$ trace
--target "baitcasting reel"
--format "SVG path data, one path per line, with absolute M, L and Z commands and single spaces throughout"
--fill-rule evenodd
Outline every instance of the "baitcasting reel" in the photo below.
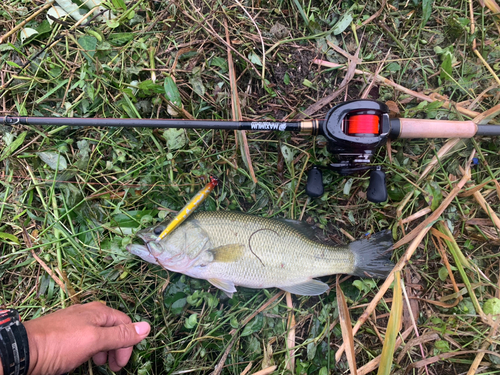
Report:
M 340 104 L 330 109 L 318 132 L 326 137 L 328 151 L 334 155 L 338 161 L 329 165 L 328 168 L 342 175 L 351 175 L 358 172 L 364 172 L 370 170 L 370 180 L 367 192 L 367 200 L 377 203 L 387 200 L 387 190 L 385 180 L 385 172 L 378 166 L 370 165 L 372 157 L 377 149 L 385 144 L 391 131 L 391 123 L 389 117 L 389 109 L 384 103 L 368 100 L 356 100 Z M 324 192 L 321 169 L 315 166 L 308 173 L 306 192 L 310 197 L 320 197 Z

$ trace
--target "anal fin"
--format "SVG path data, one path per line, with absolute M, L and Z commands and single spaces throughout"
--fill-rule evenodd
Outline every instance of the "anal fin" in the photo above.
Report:
M 235 286 L 233 282 L 226 280 L 211 278 L 212 279 L 207 279 L 211 284 L 225 292 L 228 296 L 230 298 L 232 298 L 233 293 L 237 291 Z
M 309 280 L 303 283 L 284 287 L 280 286 L 279 288 L 293 294 L 299 295 L 303 295 L 312 296 L 319 295 L 325 292 L 331 288 L 326 283 L 312 279 L 314 280 Z

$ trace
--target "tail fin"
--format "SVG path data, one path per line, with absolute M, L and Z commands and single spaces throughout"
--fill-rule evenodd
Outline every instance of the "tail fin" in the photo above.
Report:
M 393 244 L 391 231 L 387 230 L 373 234 L 369 239 L 363 239 L 353 242 L 349 246 L 350 250 L 355 254 L 355 268 L 352 274 L 357 276 L 366 277 L 386 278 L 395 265 L 390 260 L 392 253 L 392 248 Z

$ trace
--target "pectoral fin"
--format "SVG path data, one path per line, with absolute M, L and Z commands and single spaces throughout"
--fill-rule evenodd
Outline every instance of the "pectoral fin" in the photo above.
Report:
M 210 250 L 214 255 L 214 261 L 221 262 L 234 262 L 240 259 L 243 255 L 245 250 L 245 246 L 241 244 L 229 244 L 214 248 Z
M 211 284 L 225 292 L 228 296 L 230 298 L 232 298 L 233 293 L 237 291 L 233 282 L 230 281 L 213 278 L 211 279 L 207 279 Z
M 281 286 L 279 288 L 293 294 L 300 295 L 305 295 L 310 296 L 319 295 L 329 290 L 329 286 L 327 284 L 317 280 L 309 280 L 303 283 L 285 287 Z

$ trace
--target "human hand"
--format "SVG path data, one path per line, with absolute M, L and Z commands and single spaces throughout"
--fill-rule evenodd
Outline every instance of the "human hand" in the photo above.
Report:
M 124 313 L 106 306 L 99 302 L 92 302 L 84 305 L 76 305 L 33 320 L 24 322 L 28 337 L 30 352 L 30 375 L 52 375 L 65 373 L 77 367 L 92 357 L 96 365 L 104 365 L 107 361 L 112 371 L 118 371 L 127 363 L 131 355 L 133 346 L 145 338 L 151 329 L 147 322 L 132 323 L 130 318 Z

